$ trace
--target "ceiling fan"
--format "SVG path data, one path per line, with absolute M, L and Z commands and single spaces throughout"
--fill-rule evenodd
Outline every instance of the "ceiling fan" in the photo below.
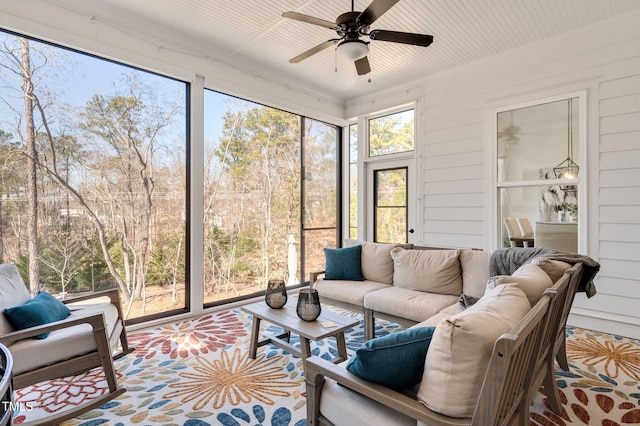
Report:
M 285 18 L 292 19 L 324 27 L 336 31 L 338 38 L 334 38 L 324 42 L 290 59 L 290 63 L 297 63 L 331 46 L 338 44 L 337 49 L 340 54 L 350 60 L 354 61 L 358 75 L 368 74 L 371 70 L 368 58 L 369 48 L 369 42 L 363 41 L 361 37 L 367 37 L 371 40 L 376 40 L 413 45 L 427 47 L 433 42 L 433 36 L 421 34 L 384 30 L 369 30 L 370 26 L 400 0 L 375 0 L 362 12 L 354 11 L 354 0 L 351 1 L 351 12 L 346 12 L 337 17 L 335 22 L 329 21 L 292 11 L 281 14 Z

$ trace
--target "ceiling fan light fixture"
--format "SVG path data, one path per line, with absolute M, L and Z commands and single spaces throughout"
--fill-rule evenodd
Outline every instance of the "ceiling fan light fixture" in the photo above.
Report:
M 361 40 L 345 40 L 338 44 L 337 51 L 339 55 L 346 59 L 350 61 L 355 61 L 364 57 L 369 53 L 369 49 L 368 44 Z

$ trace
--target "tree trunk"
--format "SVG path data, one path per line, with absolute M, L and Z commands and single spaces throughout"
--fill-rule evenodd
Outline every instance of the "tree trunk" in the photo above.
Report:
M 38 262 L 38 233 L 37 229 L 38 217 L 36 168 L 37 156 L 36 140 L 34 120 L 33 84 L 32 79 L 30 57 L 29 42 L 26 38 L 21 38 L 21 71 L 23 83 L 24 102 L 25 112 L 25 131 L 27 154 L 27 190 L 28 196 L 27 219 L 28 261 L 29 283 L 31 295 L 38 294 L 40 280 Z

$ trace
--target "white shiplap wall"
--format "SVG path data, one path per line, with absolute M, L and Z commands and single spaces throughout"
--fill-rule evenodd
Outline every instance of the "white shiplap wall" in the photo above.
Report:
M 449 247 L 475 247 L 493 249 L 490 202 L 491 180 L 488 165 L 490 157 L 488 112 L 492 107 L 582 90 L 587 90 L 587 148 L 581 163 L 586 179 L 580 193 L 587 196 L 587 219 L 585 253 L 602 263 L 596 282 L 599 294 L 590 300 L 578 293 L 569 322 L 575 325 L 640 338 L 640 188 L 640 25 L 640 14 L 634 13 L 466 66 L 423 80 L 419 108 L 419 193 L 421 225 L 419 243 Z M 352 100 L 348 105 L 347 113 L 360 113 L 376 104 L 374 98 Z

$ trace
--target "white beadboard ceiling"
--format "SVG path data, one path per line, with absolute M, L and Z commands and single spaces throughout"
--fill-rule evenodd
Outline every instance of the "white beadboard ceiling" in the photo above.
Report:
M 351 8 L 351 0 L 53 0 L 46 0 L 50 4 L 89 16 L 158 47 L 180 50 L 189 55 L 206 57 L 290 86 L 296 86 L 340 100 L 346 100 L 419 79 L 425 76 L 472 62 L 640 9 L 640 0 L 401 0 L 373 24 L 371 28 L 430 34 L 434 36 L 434 44 L 425 48 L 375 41 L 370 44 L 371 77 L 357 75 L 353 64 L 336 56 L 333 48 L 329 48 L 297 64 L 289 64 L 289 59 L 335 36 L 335 32 L 329 29 L 283 18 L 281 14 L 286 11 L 294 11 L 331 21 Z M 370 4 L 371 0 L 355 0 L 355 10 L 362 11 Z

